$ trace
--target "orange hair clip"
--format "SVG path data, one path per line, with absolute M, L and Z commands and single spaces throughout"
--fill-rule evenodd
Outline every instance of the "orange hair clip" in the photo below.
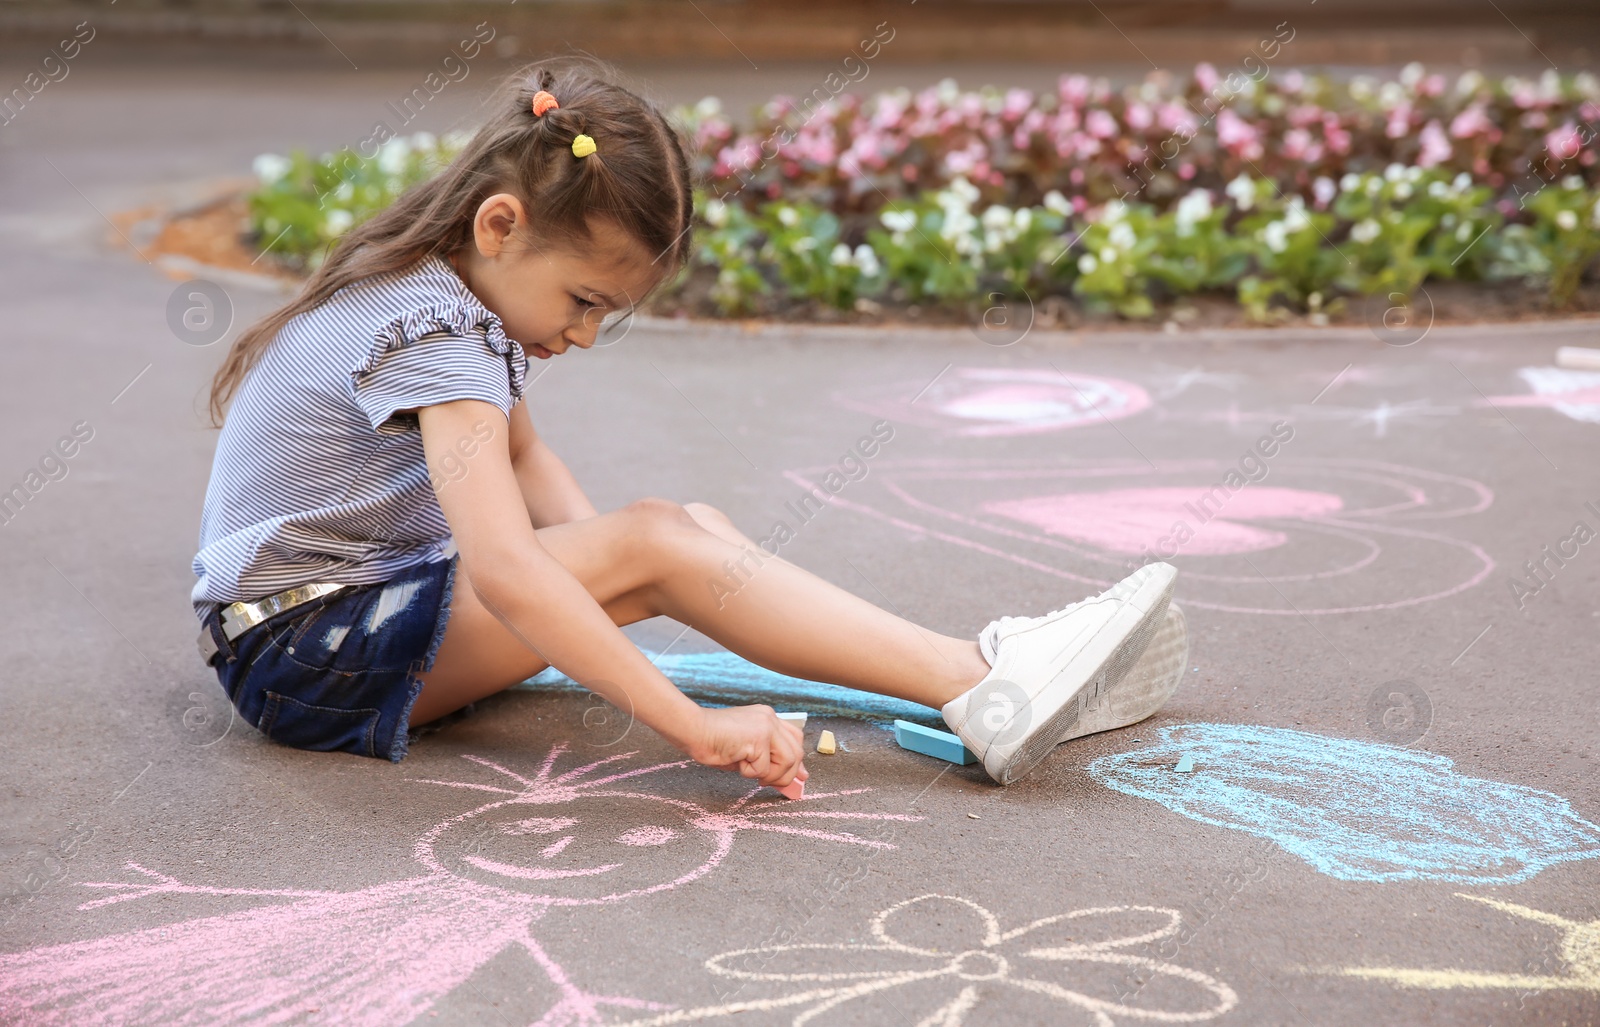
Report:
M 547 111 L 559 108 L 559 104 L 552 94 L 542 89 L 534 94 L 531 103 L 532 113 L 537 117 L 543 116 Z

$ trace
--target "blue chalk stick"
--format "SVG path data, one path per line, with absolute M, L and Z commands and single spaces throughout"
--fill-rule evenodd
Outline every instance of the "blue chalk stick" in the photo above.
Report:
M 961 765 L 976 763 L 978 759 L 964 746 L 956 735 L 898 719 L 893 722 L 895 741 L 903 748 Z
M 1180 758 L 1174 769 L 1175 772 L 1182 773 L 1189 773 L 1194 771 L 1194 760 L 1192 755 L 1185 753 Z

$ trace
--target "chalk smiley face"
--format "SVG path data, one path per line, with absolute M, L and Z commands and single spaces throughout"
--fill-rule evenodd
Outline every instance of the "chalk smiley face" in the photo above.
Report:
M 418 842 L 418 858 L 438 871 L 475 883 L 527 895 L 537 901 L 558 905 L 598 904 L 669 888 L 701 876 L 717 864 L 730 848 L 733 831 L 695 804 L 647 793 L 609 793 L 522 797 L 495 802 L 437 825 Z

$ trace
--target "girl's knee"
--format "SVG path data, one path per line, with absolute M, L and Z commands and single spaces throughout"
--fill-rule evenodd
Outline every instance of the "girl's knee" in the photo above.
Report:
M 650 538 L 659 538 L 665 533 L 675 533 L 687 529 L 698 529 L 701 525 L 686 507 L 673 501 L 657 497 L 644 497 L 629 504 L 624 509 L 635 524 L 635 534 Z
M 709 504 L 697 501 L 684 504 L 683 509 L 701 526 L 716 533 L 720 529 L 733 529 L 734 525 L 730 518 L 719 509 Z

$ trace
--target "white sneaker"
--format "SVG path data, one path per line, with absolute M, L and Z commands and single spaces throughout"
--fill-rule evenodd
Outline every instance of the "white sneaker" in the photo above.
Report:
M 1170 604 L 1177 569 L 1167 563 L 1153 563 L 1139 569 L 1101 594 L 1039 618 L 1005 617 L 984 628 L 979 644 L 992 666 L 989 676 L 941 708 L 945 721 L 997 782 L 1008 785 L 1024 776 L 1062 739 L 1074 736 L 1086 695 L 1104 698 L 1124 679 L 1148 647 Z
M 1079 717 L 1058 740 L 1057 744 L 1086 735 L 1128 726 L 1151 716 L 1163 706 L 1182 681 L 1188 658 L 1188 639 L 1185 616 L 1178 603 L 1170 602 L 1164 619 L 1147 648 L 1120 682 L 1085 695 Z M 979 636 L 980 652 L 992 666 L 996 657 L 995 640 L 1000 632 L 1016 624 L 1035 622 L 1056 616 L 1065 611 L 1058 611 L 1043 618 L 1003 618 L 988 625 Z

